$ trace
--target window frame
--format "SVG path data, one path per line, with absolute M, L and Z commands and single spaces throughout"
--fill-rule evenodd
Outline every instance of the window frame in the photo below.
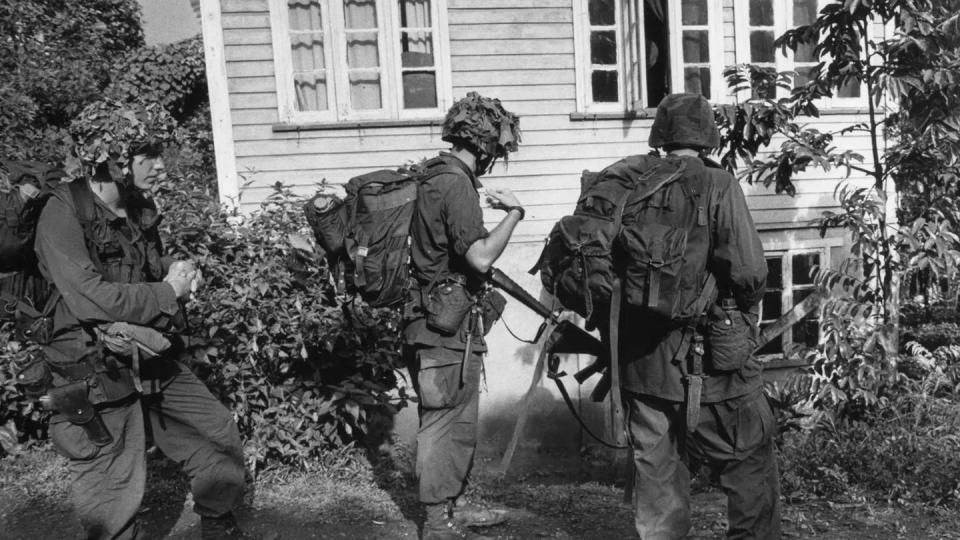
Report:
M 619 81 L 618 102 L 592 102 L 592 94 L 590 42 L 589 0 L 573 0 L 574 44 L 577 113 L 593 114 L 600 113 L 629 113 L 655 108 L 657 104 L 645 104 L 647 90 L 646 41 L 641 39 L 644 26 L 643 0 L 614 0 L 617 19 L 617 48 Z M 731 99 L 722 75 L 724 55 L 723 16 L 723 0 L 706 0 L 708 9 L 708 25 L 711 56 L 709 64 L 711 72 L 711 103 L 728 103 Z M 682 68 L 681 13 L 681 2 L 677 0 L 668 0 L 666 8 L 667 13 L 671 92 L 685 91 Z
M 749 2 L 735 3 L 734 10 L 736 59 L 739 64 L 748 63 L 752 64 L 749 34 L 751 27 L 749 23 Z M 774 26 L 774 40 L 790 29 L 795 27 L 794 20 L 793 0 L 771 0 L 773 8 Z M 860 84 L 860 97 L 830 97 L 817 100 L 817 105 L 821 108 L 859 108 L 867 105 L 867 91 L 865 83 Z M 777 48 L 775 53 L 775 67 L 778 72 L 795 70 L 794 52 L 788 48 L 783 55 Z M 782 88 L 777 88 L 777 98 L 788 97 L 790 92 Z M 875 36 L 874 23 L 867 25 L 868 35 L 872 40 Z M 829 0 L 817 0 L 817 15 L 826 4 Z M 737 97 L 741 99 L 750 99 L 749 95 L 742 94 Z M 804 64 L 817 64 L 819 61 Z
M 768 242 L 764 242 L 764 256 L 765 260 L 774 256 L 779 257 L 781 265 L 781 309 L 778 318 L 792 310 L 795 305 L 793 292 L 797 287 L 793 281 L 793 255 L 816 254 L 820 256 L 820 267 L 831 267 L 831 254 L 832 248 L 843 246 L 843 239 L 838 237 L 815 240 L 809 240 Z M 778 353 L 765 353 L 761 356 L 769 358 L 774 357 L 784 357 L 789 347 L 793 342 L 793 329 L 789 328 L 780 335 L 782 350 Z M 763 307 L 761 302 L 758 323 L 762 331 L 763 325 L 771 323 L 777 319 L 763 319 Z M 815 285 L 809 284 L 799 285 L 799 289 L 815 289 Z M 822 338 L 818 330 L 818 340 Z M 789 287 L 784 286 L 789 282 Z
M 317 0 L 320 6 L 323 23 L 321 34 L 324 38 L 324 60 L 327 73 L 327 101 L 329 108 L 323 111 L 297 111 L 294 83 L 288 5 L 286 0 L 269 0 L 272 42 L 274 59 L 278 115 L 280 122 L 289 124 L 312 123 L 337 123 L 355 121 L 378 121 L 434 119 L 443 116 L 452 103 L 453 92 L 451 78 L 447 0 L 430 0 L 431 15 L 437 87 L 437 106 L 433 108 L 404 109 L 400 39 L 401 37 L 399 3 L 382 0 L 375 0 L 378 20 L 378 53 L 380 57 L 381 89 L 381 109 L 350 110 L 350 91 L 346 55 L 346 32 L 343 25 L 333 26 L 331 20 L 343 20 L 342 3 L 335 0 Z

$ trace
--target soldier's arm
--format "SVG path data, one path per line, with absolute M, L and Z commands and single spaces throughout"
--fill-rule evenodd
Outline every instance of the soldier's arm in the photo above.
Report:
M 466 254 L 466 259 L 472 268 L 482 274 L 486 274 L 504 250 L 516 226 L 523 217 L 519 202 L 510 190 L 489 190 L 488 199 L 493 207 L 506 210 L 506 214 L 499 224 L 492 230 L 486 238 L 482 238 L 471 244 Z
M 715 212 L 714 247 L 711 263 L 711 270 L 718 279 L 721 288 L 732 292 L 739 309 L 744 312 L 754 311 L 764 294 L 767 270 L 762 243 L 747 206 L 745 197 L 739 183 L 728 175 L 725 187 L 720 190 Z
M 161 327 L 180 310 L 174 286 L 165 282 L 126 284 L 106 281 L 93 264 L 86 247 L 82 227 L 72 207 L 62 198 L 54 196 L 47 203 L 38 221 L 35 248 L 40 264 L 61 294 L 64 302 L 78 320 L 91 323 L 114 322 L 118 321 Z

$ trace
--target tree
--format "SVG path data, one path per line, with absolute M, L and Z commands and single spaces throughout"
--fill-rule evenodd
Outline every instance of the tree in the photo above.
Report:
M 98 97 L 110 80 L 112 61 L 143 45 L 139 4 L 134 0 L 85 0 L 81 3 L 64 0 L 6 0 L 0 3 L 0 101 L 4 104 L 0 111 L 0 158 L 54 160 L 62 155 L 63 129 L 82 108 Z
M 742 104 L 718 108 L 717 115 L 723 133 L 721 162 L 733 170 L 742 159 L 748 165 L 742 174 L 748 181 L 774 185 L 777 192 L 794 193 L 793 176 L 809 167 L 842 167 L 871 179 L 868 186 L 843 181 L 835 191 L 841 211 L 825 213 L 820 228 L 844 227 L 852 234 L 851 258 L 837 270 L 819 269 L 818 281 L 824 288 L 846 291 L 846 295 L 834 296 L 826 303 L 822 328 L 825 338 L 816 355 L 815 372 L 820 374 L 819 398 L 837 403 L 855 401 L 869 405 L 882 398 L 882 392 L 898 378 L 900 279 L 922 267 L 940 276 L 955 276 L 960 255 L 952 228 L 958 217 L 956 206 L 923 194 L 946 194 L 957 188 L 958 136 L 960 129 L 958 82 L 958 2 L 954 0 L 837 0 L 823 7 L 812 24 L 787 30 L 774 44 L 784 50 L 813 45 L 818 62 L 807 84 L 792 89 L 793 74 L 747 65 L 736 66 L 726 71 L 728 81 L 738 94 L 749 96 Z M 819 116 L 818 101 L 849 85 L 864 85 L 868 100 L 864 120 L 833 133 L 822 133 L 801 123 L 803 116 Z M 870 143 L 870 159 L 833 146 L 834 138 L 850 133 L 865 134 Z M 899 223 L 889 212 L 891 187 L 908 199 Z M 895 34 L 873 39 L 867 29 L 876 24 L 896 28 Z M 756 156 L 776 135 L 784 138 L 780 146 L 760 159 Z M 789 97 L 777 98 L 777 87 L 789 92 Z

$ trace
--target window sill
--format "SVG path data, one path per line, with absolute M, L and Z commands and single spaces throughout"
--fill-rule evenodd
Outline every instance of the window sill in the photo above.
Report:
M 300 122 L 276 123 L 271 126 L 273 132 L 292 132 L 324 130 L 376 129 L 374 128 L 398 127 L 441 126 L 444 118 L 423 118 L 421 119 L 386 120 L 363 120 L 319 122 Z
M 593 113 L 575 112 L 569 114 L 570 121 L 585 121 L 608 120 L 633 120 L 638 119 L 653 118 L 656 112 L 656 108 L 646 108 L 634 111 L 610 112 Z

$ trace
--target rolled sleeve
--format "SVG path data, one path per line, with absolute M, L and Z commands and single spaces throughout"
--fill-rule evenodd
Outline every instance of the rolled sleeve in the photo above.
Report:
M 127 284 L 106 281 L 97 270 L 88 253 L 82 227 L 72 206 L 60 197 L 52 197 L 43 210 L 37 228 L 35 247 L 42 271 L 61 293 L 64 303 L 77 320 L 86 323 L 97 323 L 118 321 L 155 326 L 175 315 L 180 309 L 173 287 L 166 282 L 156 282 Z
M 446 228 L 446 232 L 455 253 L 461 256 L 465 255 L 472 244 L 478 240 L 486 238 L 489 234 L 483 223 L 483 215 L 479 200 L 479 195 L 468 179 L 452 175 L 446 175 L 438 184 L 440 186 L 443 200 L 443 218 Z

